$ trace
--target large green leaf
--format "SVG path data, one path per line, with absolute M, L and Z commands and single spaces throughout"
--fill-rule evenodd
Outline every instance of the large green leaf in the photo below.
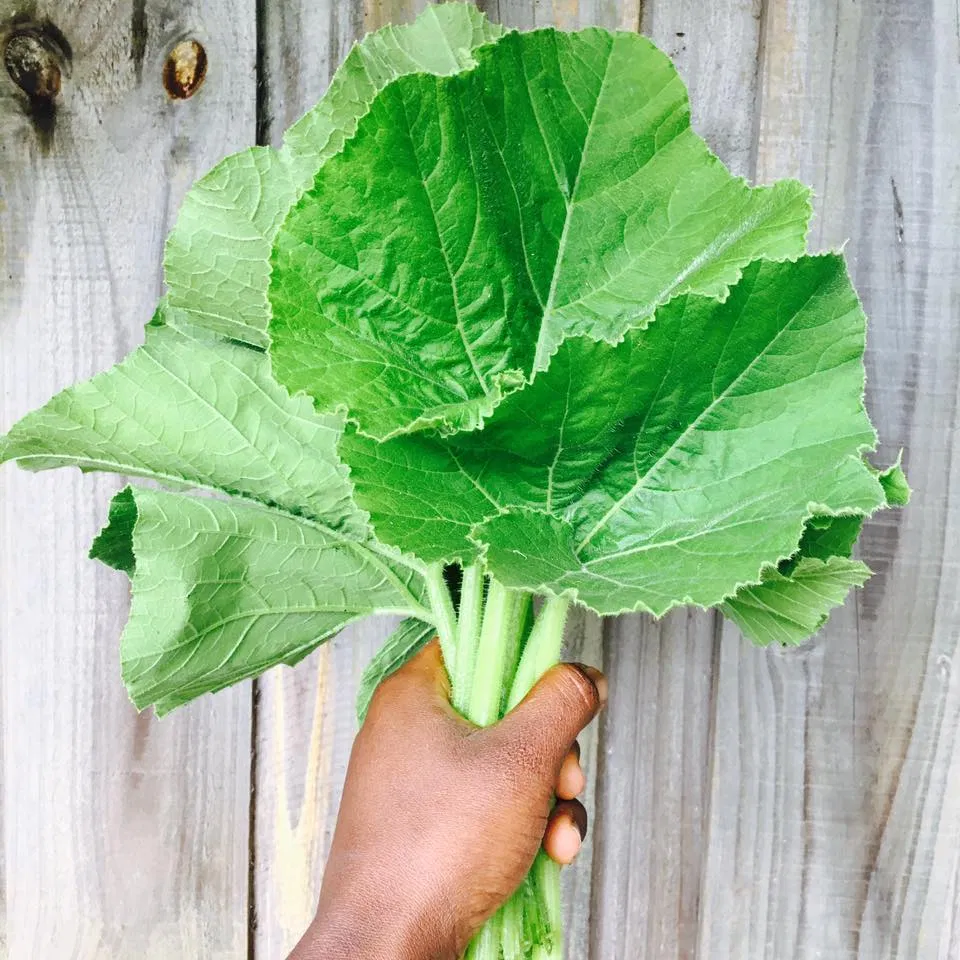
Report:
M 125 681 L 137 706 L 155 703 L 159 713 L 278 663 L 292 663 L 355 618 L 381 609 L 430 615 L 421 607 L 420 565 L 372 541 L 366 516 L 353 503 L 351 485 L 335 449 L 343 427 L 343 413 L 317 414 L 309 398 L 293 398 L 269 376 L 267 355 L 184 326 L 192 335 L 163 322 L 177 311 L 162 303 L 145 345 L 113 369 L 66 390 L 16 424 L 0 442 L 0 461 L 13 460 L 32 470 L 68 466 L 142 476 L 174 488 L 199 487 L 244 498 L 230 503 L 127 489 L 111 505 L 110 522 L 94 544 L 90 555 L 133 576 L 133 609 L 123 645 Z
M 162 323 L 173 310 L 162 303 L 154 325 L 148 327 L 146 344 L 114 368 L 66 390 L 16 424 L 0 442 L 0 461 L 13 460 L 32 470 L 69 466 L 150 478 L 170 487 L 196 486 L 241 495 L 313 517 L 359 540 L 369 536 L 366 519 L 352 503 L 350 482 L 337 458 L 336 445 L 343 427 L 343 414 L 316 414 L 308 398 L 292 398 L 270 376 L 265 354 L 209 336 L 190 336 Z
M 535 370 L 544 369 L 562 336 L 579 333 L 615 341 L 671 298 L 690 291 L 722 297 L 751 259 L 796 256 L 802 251 L 809 209 L 807 189 L 792 181 L 754 190 L 728 172 L 690 128 L 687 94 L 670 60 L 642 36 L 594 30 L 573 34 L 547 30 L 506 36 L 476 52 L 477 67 L 449 77 L 409 74 L 381 90 L 341 153 L 326 162 L 277 235 L 270 287 L 273 372 L 293 391 L 307 391 L 323 409 L 345 402 L 364 433 L 380 439 L 433 424 L 455 429 L 475 427 Z
M 214 691 L 280 663 L 293 664 L 354 619 L 379 611 L 429 617 L 421 580 L 401 563 L 367 546 L 346 540 L 315 523 L 251 503 L 193 498 L 179 494 L 127 487 L 114 500 L 109 525 L 94 544 L 92 554 L 132 574 L 132 606 L 121 644 L 124 681 L 137 707 L 153 704 L 161 714 L 203 693 Z
M 339 450 L 351 469 L 358 503 L 368 511 L 377 536 L 427 560 L 472 559 L 482 552 L 494 574 L 509 586 L 557 593 L 569 591 L 601 614 L 641 608 L 660 614 L 678 603 L 717 604 L 744 583 L 757 583 L 762 569 L 795 553 L 806 520 L 814 513 L 869 513 L 885 502 L 882 486 L 861 455 L 876 439 L 863 407 L 864 318 L 840 257 L 825 256 L 784 263 L 758 262 L 750 266 L 725 302 L 685 295 L 660 308 L 649 328 L 628 333 L 618 346 L 573 337 L 564 343 L 549 368 L 526 389 L 508 398 L 480 431 L 441 438 L 410 434 L 380 444 L 354 432 L 344 436 Z
M 448 4 L 426 9 L 412 25 L 389 27 L 368 35 L 354 47 L 336 73 L 322 101 L 286 132 L 283 148 L 256 147 L 228 157 L 189 190 L 165 249 L 165 273 L 171 303 L 182 310 L 193 323 L 253 345 L 266 346 L 269 309 L 267 298 L 271 245 L 283 218 L 310 183 L 321 164 L 340 149 L 379 90 L 399 76 L 420 70 L 445 75 L 473 64 L 471 50 L 502 35 L 502 28 L 489 22 L 473 5 Z

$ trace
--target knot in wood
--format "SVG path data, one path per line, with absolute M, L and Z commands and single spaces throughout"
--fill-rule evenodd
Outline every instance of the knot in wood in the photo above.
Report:
M 169 96 L 173 99 L 187 99 L 194 95 L 204 81 L 207 68 L 207 54 L 202 44 L 192 39 L 179 42 L 170 50 L 163 68 L 163 84 Z
M 40 32 L 32 29 L 26 29 L 12 34 L 5 45 L 3 58 L 6 69 L 13 82 L 33 100 L 51 101 L 60 94 L 62 74 L 60 58 L 56 49 Z

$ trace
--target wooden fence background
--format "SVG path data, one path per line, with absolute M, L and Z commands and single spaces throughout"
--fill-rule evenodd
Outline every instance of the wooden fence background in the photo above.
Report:
M 600 25 L 643 30 L 674 56 L 691 87 L 697 127 L 735 171 L 761 180 L 795 175 L 816 187 L 815 249 L 844 244 L 870 318 L 869 404 L 890 458 L 900 446 L 917 496 L 908 511 L 888 513 L 867 528 L 861 552 L 878 574 L 811 645 L 798 651 L 757 651 L 711 615 L 678 613 L 660 623 L 634 616 L 606 625 L 579 617 L 570 631 L 577 657 L 603 663 L 613 680 L 611 707 L 586 744 L 594 819 L 592 846 L 568 874 L 570 960 L 789 960 L 958 960 L 960 954 L 960 566 L 960 435 L 956 429 L 960 358 L 960 25 L 955 0 L 495 0 L 486 12 L 512 27 Z M 126 579 L 83 558 L 117 482 L 68 470 L 34 477 L 6 467 L 0 476 L 0 954 L 16 960 L 133 960 L 282 958 L 311 915 L 354 729 L 353 696 L 359 674 L 388 627 L 379 623 L 351 630 L 300 666 L 200 701 L 160 722 L 132 711 L 119 681 L 117 643 L 125 615 Z M 136 345 L 161 287 L 161 244 L 188 184 L 225 154 L 256 141 L 277 142 L 284 127 L 317 99 L 352 42 L 366 30 L 414 16 L 417 0 L 0 0 L 0 40 L 38 23 L 59 49 L 60 92 L 30 98 L 0 69 L 0 430 L 60 388 L 110 365 Z M 171 100 L 161 81 L 169 49 L 186 38 L 203 44 L 209 65 L 205 84 L 191 99 Z

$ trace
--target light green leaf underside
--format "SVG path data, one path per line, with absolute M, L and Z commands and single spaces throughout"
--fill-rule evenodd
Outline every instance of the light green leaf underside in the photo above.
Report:
M 97 543 L 111 542 L 110 556 L 122 554 L 119 544 L 126 535 L 134 560 L 131 613 L 121 643 L 124 681 L 137 707 L 153 704 L 161 714 L 203 693 L 215 691 L 279 663 L 293 664 L 353 620 L 378 611 L 426 616 L 423 582 L 404 566 L 357 543 L 345 541 L 313 523 L 255 504 L 192 497 L 154 490 L 128 488 L 119 494 L 110 518 L 120 529 L 103 532 Z
M 759 585 L 741 589 L 734 598 L 723 603 L 720 608 L 724 615 L 733 621 L 750 640 L 763 647 L 770 644 L 797 645 L 813 635 L 824 625 L 831 610 L 842 604 L 851 588 L 862 586 L 870 576 L 870 569 L 862 563 L 835 555 L 826 560 L 803 557 L 788 576 L 772 569 L 767 571 Z
M 270 377 L 265 354 L 209 336 L 191 337 L 160 322 L 172 311 L 162 303 L 156 324 L 147 328 L 147 343 L 117 366 L 61 393 L 16 424 L 0 442 L 0 461 L 17 460 L 20 466 L 35 470 L 69 466 L 150 478 L 173 488 L 195 486 L 237 494 L 313 517 L 357 540 L 370 536 L 365 516 L 353 504 L 351 485 L 337 457 L 336 445 L 343 427 L 343 414 L 317 414 L 308 398 L 292 398 Z
M 842 604 L 851 588 L 863 585 L 870 576 L 870 568 L 849 558 L 864 521 L 863 515 L 816 515 L 807 521 L 796 553 L 776 567 L 765 570 L 760 583 L 741 587 L 734 596 L 721 604 L 720 610 L 738 626 L 745 637 L 761 647 L 777 642 L 784 645 L 798 644 L 816 633 L 825 623 L 832 609 Z
M 800 643 L 819 630 L 825 623 L 831 609 L 842 604 L 849 590 L 863 585 L 871 574 L 868 566 L 850 559 L 854 545 L 861 531 L 864 520 L 863 515 L 819 516 L 808 519 L 796 555 L 765 572 L 761 584 L 743 587 L 721 607 L 723 613 L 736 622 L 746 637 L 762 647 L 774 642 L 787 645 Z M 909 488 L 899 460 L 892 467 L 876 473 L 889 506 L 903 506 L 909 498 Z
M 668 58 L 641 36 L 590 29 L 576 34 L 547 30 L 507 36 L 476 51 L 477 67 L 452 76 L 405 75 L 380 92 L 341 153 L 326 162 L 277 235 L 270 287 L 273 372 L 293 391 L 306 391 L 325 409 L 345 401 L 363 433 L 381 439 L 436 423 L 450 430 L 475 428 L 508 393 L 548 363 L 562 336 L 579 333 L 615 341 L 670 298 L 690 291 L 722 297 L 749 260 L 800 255 L 810 210 L 807 189 L 791 180 L 756 190 L 732 176 L 690 129 L 687 92 Z
M 492 572 L 508 586 L 557 593 L 569 591 L 602 615 L 643 608 L 659 615 L 681 602 L 710 606 L 733 594 L 739 584 L 758 582 L 761 569 L 794 554 L 807 518 L 824 513 L 870 513 L 884 502 L 882 487 L 861 456 L 876 440 L 863 406 L 864 318 L 840 257 L 824 255 L 787 263 L 758 262 L 747 268 L 725 302 L 685 295 L 660 308 L 650 327 L 629 333 L 619 346 L 574 337 L 563 344 L 548 369 L 527 388 L 505 400 L 481 431 L 441 439 L 413 434 L 379 444 L 354 432 L 345 434 L 339 449 L 352 474 L 358 504 L 369 512 L 377 536 L 427 560 L 472 559 L 481 547 Z
M 184 310 L 189 321 L 226 336 L 261 347 L 266 346 L 269 311 L 267 297 L 272 241 L 286 213 L 312 181 L 321 163 L 340 150 L 378 91 L 400 75 L 417 71 L 451 73 L 473 64 L 471 50 L 502 35 L 502 27 L 492 24 L 472 5 L 451 4 L 427 8 L 413 24 L 399 27 L 389 26 L 366 37 L 352 49 L 335 75 L 322 101 L 286 132 L 283 148 L 256 147 L 228 157 L 189 190 L 165 250 L 165 273 L 171 304 Z
M 362 725 L 365 719 L 372 699 L 379 685 L 401 667 L 426 645 L 428 641 L 437 634 L 436 626 L 413 618 L 406 618 L 390 635 L 371 661 L 362 675 L 357 695 L 356 706 L 358 721 Z

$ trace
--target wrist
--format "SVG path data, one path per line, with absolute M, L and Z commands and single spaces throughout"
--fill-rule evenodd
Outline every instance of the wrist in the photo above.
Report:
M 404 910 L 391 909 L 374 897 L 354 899 L 339 897 L 328 900 L 322 896 L 318 913 L 289 960 L 456 960 L 456 954 L 445 949 L 421 920 Z

